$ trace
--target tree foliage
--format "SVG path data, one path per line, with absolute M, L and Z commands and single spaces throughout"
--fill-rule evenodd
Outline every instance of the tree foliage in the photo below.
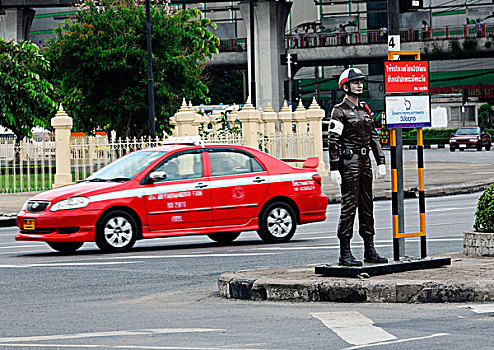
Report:
M 11 129 L 16 136 L 18 140 L 25 136 L 30 136 L 32 127 L 36 126 L 47 127 L 50 119 L 56 110 L 56 104 L 53 99 L 53 86 L 47 79 L 50 68 L 50 64 L 44 57 L 37 46 L 29 42 L 22 41 L 17 43 L 7 42 L 0 38 L 0 125 Z
M 491 107 L 488 103 L 484 103 L 479 107 L 478 114 L 478 120 L 479 126 L 487 127 L 491 127 L 492 125 L 490 115 L 491 117 L 492 111 Z
M 74 126 L 80 130 L 90 132 L 97 128 L 116 130 L 119 136 L 139 136 L 147 134 L 149 127 L 148 117 L 146 27 L 144 6 L 132 2 L 120 3 L 115 0 L 103 0 L 98 3 L 86 1 L 72 22 L 66 22 L 56 30 L 57 38 L 48 44 L 47 55 L 53 65 L 54 76 L 60 87 L 60 94 L 67 111 L 74 117 Z M 179 108 L 183 98 L 190 100 L 205 100 L 208 90 L 201 76 L 206 59 L 218 51 L 219 40 L 207 28 L 216 26 L 208 19 L 202 17 L 198 9 L 183 10 L 170 14 L 167 6 L 151 5 L 151 14 L 154 82 L 155 92 L 156 126 L 157 132 L 169 130 L 169 119 Z
M 477 209 L 475 213 L 475 220 L 474 227 L 475 231 L 480 232 L 494 232 L 494 184 L 491 184 L 482 194 L 479 199 L 477 205 Z

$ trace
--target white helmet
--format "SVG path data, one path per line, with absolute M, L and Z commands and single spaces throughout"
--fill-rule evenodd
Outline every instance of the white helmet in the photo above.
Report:
M 345 70 L 344 70 L 340 76 L 339 81 L 339 88 L 342 89 L 345 83 L 357 80 L 361 80 L 365 79 L 365 77 L 363 73 L 357 68 L 349 68 Z

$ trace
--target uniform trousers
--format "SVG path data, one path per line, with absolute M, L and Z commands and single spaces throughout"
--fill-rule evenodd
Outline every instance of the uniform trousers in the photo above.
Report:
M 337 234 L 339 239 L 351 239 L 353 236 L 353 228 L 356 212 L 358 208 L 359 228 L 359 234 L 364 240 L 374 236 L 373 198 L 372 193 L 372 168 L 369 155 L 352 154 L 350 159 L 345 159 L 344 155 L 340 161 L 340 172 L 342 180 L 341 191 L 341 209 Z

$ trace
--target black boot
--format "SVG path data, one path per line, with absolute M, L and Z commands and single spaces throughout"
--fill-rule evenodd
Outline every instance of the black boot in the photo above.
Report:
M 369 237 L 364 239 L 364 261 L 368 263 L 387 263 L 388 259 L 384 257 L 381 257 L 377 252 L 374 246 L 374 237 Z
M 342 266 L 361 266 L 363 265 L 361 261 L 356 260 L 351 253 L 350 243 L 350 239 L 340 239 L 340 250 L 339 265 Z

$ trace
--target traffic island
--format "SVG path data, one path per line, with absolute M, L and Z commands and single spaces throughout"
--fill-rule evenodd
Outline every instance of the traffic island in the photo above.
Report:
M 332 302 L 366 302 L 391 303 L 494 302 L 494 259 L 467 258 L 458 253 L 447 257 L 452 260 L 451 265 L 423 270 L 409 271 L 365 278 L 365 276 L 356 277 L 328 277 L 315 274 L 315 265 L 283 268 L 242 271 L 222 274 L 218 279 L 219 295 L 228 298 L 250 300 Z

